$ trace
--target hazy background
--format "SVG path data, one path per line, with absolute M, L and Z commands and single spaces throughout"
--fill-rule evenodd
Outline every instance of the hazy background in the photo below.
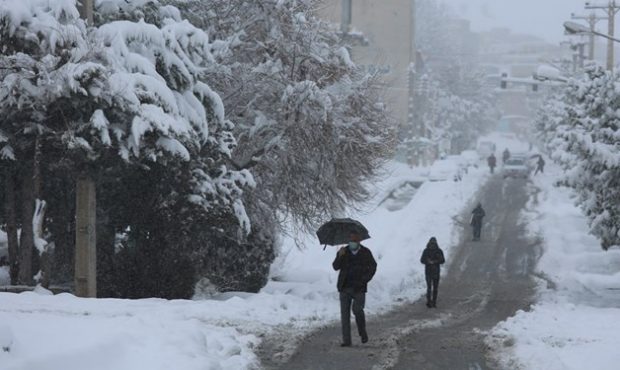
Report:
M 586 11 L 584 8 L 585 0 L 442 0 L 462 17 L 472 21 L 472 30 L 481 31 L 496 27 L 507 27 L 518 33 L 525 33 L 540 36 L 551 42 L 558 42 L 563 39 L 563 22 L 569 20 L 572 12 L 580 15 L 589 14 L 590 10 Z M 606 29 L 606 23 L 600 22 L 598 25 L 599 29 Z M 596 4 L 601 3 L 606 3 L 607 0 L 591 1 Z M 598 10 L 602 16 L 603 11 Z

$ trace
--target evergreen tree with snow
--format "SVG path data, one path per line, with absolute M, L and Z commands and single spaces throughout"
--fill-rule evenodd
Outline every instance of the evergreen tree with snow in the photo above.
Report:
M 19 218 L 15 211 L 7 213 L 7 227 L 14 235 L 19 222 L 22 230 L 19 246 L 22 256 L 19 268 L 21 281 L 29 284 L 33 272 L 28 267 L 30 250 L 37 241 L 31 229 L 35 200 L 48 200 L 52 204 L 57 196 L 46 183 L 61 185 L 57 180 L 41 178 L 42 173 L 74 177 L 86 173 L 98 180 L 104 220 L 115 214 L 129 214 L 139 199 L 109 198 L 116 191 L 101 185 L 114 181 L 121 184 L 139 172 L 152 180 L 152 186 L 140 189 L 154 202 L 141 216 L 154 215 L 162 222 L 170 221 L 169 227 L 161 229 L 161 224 L 144 225 L 138 217 L 104 225 L 112 228 L 107 243 L 98 243 L 103 250 L 114 248 L 116 234 L 131 239 L 134 246 L 174 250 L 180 243 L 192 248 L 187 230 L 196 222 L 205 227 L 219 230 L 217 214 L 228 214 L 237 221 L 233 237 L 242 237 L 251 231 L 241 196 L 244 189 L 254 184 L 250 171 L 230 169 L 227 165 L 235 144 L 232 124 L 225 116 L 221 98 L 205 82 L 205 76 L 216 62 L 211 54 L 212 44 L 206 33 L 182 19 L 175 8 L 162 6 L 154 1 L 98 1 L 97 6 L 97 21 L 94 27 L 87 27 L 79 17 L 75 0 L 51 2 L 42 0 L 28 0 L 19 2 L 0 1 L 0 36 L 4 50 L 0 60 L 0 112 L 1 154 L 5 166 L 6 202 L 12 197 L 15 209 L 23 209 Z M 46 243 L 55 242 L 53 223 L 57 220 L 47 217 L 45 231 Z M 56 245 L 61 249 L 72 249 L 65 238 L 60 238 L 65 245 Z M 17 197 L 14 190 L 22 187 L 22 195 Z M 160 187 L 157 180 L 171 179 Z M 72 217 L 63 217 L 71 228 Z
M 537 121 L 537 126 L 540 137 L 551 157 L 565 168 L 565 176 L 560 183 L 574 189 L 577 196 L 576 200 L 583 210 L 589 220 L 592 233 L 599 238 L 604 249 L 620 245 L 620 146 L 620 95 L 617 89 L 620 78 L 620 73 L 604 71 L 601 67 L 592 65 L 588 67 L 583 77 L 572 79 L 564 89 L 550 98 L 540 111 Z

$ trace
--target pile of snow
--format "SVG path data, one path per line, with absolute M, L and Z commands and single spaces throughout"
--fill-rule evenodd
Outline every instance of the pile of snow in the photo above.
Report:
M 515 316 L 496 326 L 488 338 L 489 344 L 499 351 L 498 358 L 503 368 L 518 369 L 617 369 L 620 362 L 620 354 L 617 350 L 620 328 L 620 250 L 603 251 L 598 240 L 590 235 L 585 216 L 574 204 L 570 189 L 553 187 L 553 183 L 560 175 L 560 170 L 551 163 L 543 176 L 533 177 L 534 183 L 532 187 L 533 198 L 524 214 L 532 236 L 542 238 L 544 251 L 538 265 L 539 272 L 546 281 L 541 281 L 539 302 L 528 312 L 518 312 Z
M 337 250 L 334 246 L 323 250 L 313 234 L 301 237 L 306 246 L 300 249 L 293 239 L 284 239 L 281 254 L 272 267 L 272 280 L 259 294 L 227 293 L 210 300 L 194 301 L 150 299 L 134 300 L 106 299 L 81 299 L 68 294 L 51 296 L 38 292 L 15 294 L 0 294 L 0 327 L 4 326 L 11 335 L 11 351 L 0 352 L 0 362 L 3 370 L 56 369 L 70 370 L 95 369 L 133 370 L 138 369 L 248 369 L 258 364 L 254 352 L 261 336 L 283 329 L 293 337 L 328 324 L 339 318 L 338 296 L 336 290 L 337 273 L 330 267 Z M 369 314 L 385 312 L 396 304 L 417 299 L 424 292 L 423 267 L 418 260 L 429 238 L 435 236 L 444 250 L 448 261 L 461 231 L 452 218 L 466 206 L 487 177 L 485 169 L 474 169 L 459 182 L 449 181 L 424 183 L 410 201 L 399 210 L 391 211 L 382 206 L 373 209 L 393 188 L 404 181 L 420 180 L 426 170 L 412 170 L 401 164 L 391 164 L 390 175 L 378 188 L 367 214 L 353 215 L 367 226 L 372 237 L 364 243 L 373 253 L 378 263 L 377 275 L 369 285 L 367 304 Z

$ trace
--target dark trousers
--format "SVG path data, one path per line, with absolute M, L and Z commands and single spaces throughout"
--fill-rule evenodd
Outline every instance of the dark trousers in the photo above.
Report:
M 365 303 L 365 292 L 356 292 L 352 289 L 346 288 L 340 292 L 340 299 L 341 317 L 342 329 L 343 343 L 351 344 L 351 326 L 350 321 L 351 311 L 353 311 L 359 335 L 362 337 L 367 337 L 364 309 Z
M 478 224 L 476 222 L 473 226 L 473 238 L 474 240 L 478 240 L 480 239 L 482 223 Z
M 439 276 L 432 276 L 428 274 L 424 277 L 426 277 L 427 291 L 426 295 L 428 304 L 435 304 L 437 300 L 439 280 Z

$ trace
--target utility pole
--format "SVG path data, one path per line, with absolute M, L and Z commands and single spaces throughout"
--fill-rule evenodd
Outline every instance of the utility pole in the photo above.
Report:
M 620 6 L 616 4 L 616 0 L 609 0 L 608 5 L 596 5 L 586 2 L 585 9 L 602 9 L 607 11 L 608 25 L 608 35 L 612 38 L 614 37 L 615 29 L 615 16 L 619 9 L 620 11 Z M 607 69 L 612 71 L 614 67 L 614 41 L 608 38 L 607 51 Z
M 81 297 L 97 297 L 96 278 L 96 189 L 95 184 L 92 178 L 86 174 L 78 176 L 76 184 L 76 229 L 75 252 L 75 295 Z M 80 0 L 78 4 L 80 15 L 89 25 L 93 25 L 93 0 Z
M 416 7 L 415 0 L 410 0 L 410 4 L 409 35 L 410 39 L 409 46 L 409 65 L 407 66 L 408 86 L 408 100 L 407 125 L 411 128 L 414 139 L 415 150 L 414 153 L 414 160 L 416 165 L 420 164 L 424 161 L 420 148 L 420 143 L 424 133 L 421 127 L 419 126 L 420 122 L 415 119 L 416 111 L 415 103 L 416 71 L 415 67 L 416 63 L 416 50 L 415 31 Z
M 352 0 L 341 0 L 341 32 L 345 35 L 349 33 L 351 29 L 352 13 Z
M 594 57 L 595 51 L 595 36 L 594 32 L 596 31 L 596 25 L 599 20 L 607 20 L 608 17 L 597 16 L 595 12 L 589 14 L 591 15 L 586 16 L 571 14 L 571 18 L 575 20 L 586 20 L 589 25 L 591 33 L 589 35 L 589 45 L 588 56 L 589 60 L 594 60 L 595 56 Z

